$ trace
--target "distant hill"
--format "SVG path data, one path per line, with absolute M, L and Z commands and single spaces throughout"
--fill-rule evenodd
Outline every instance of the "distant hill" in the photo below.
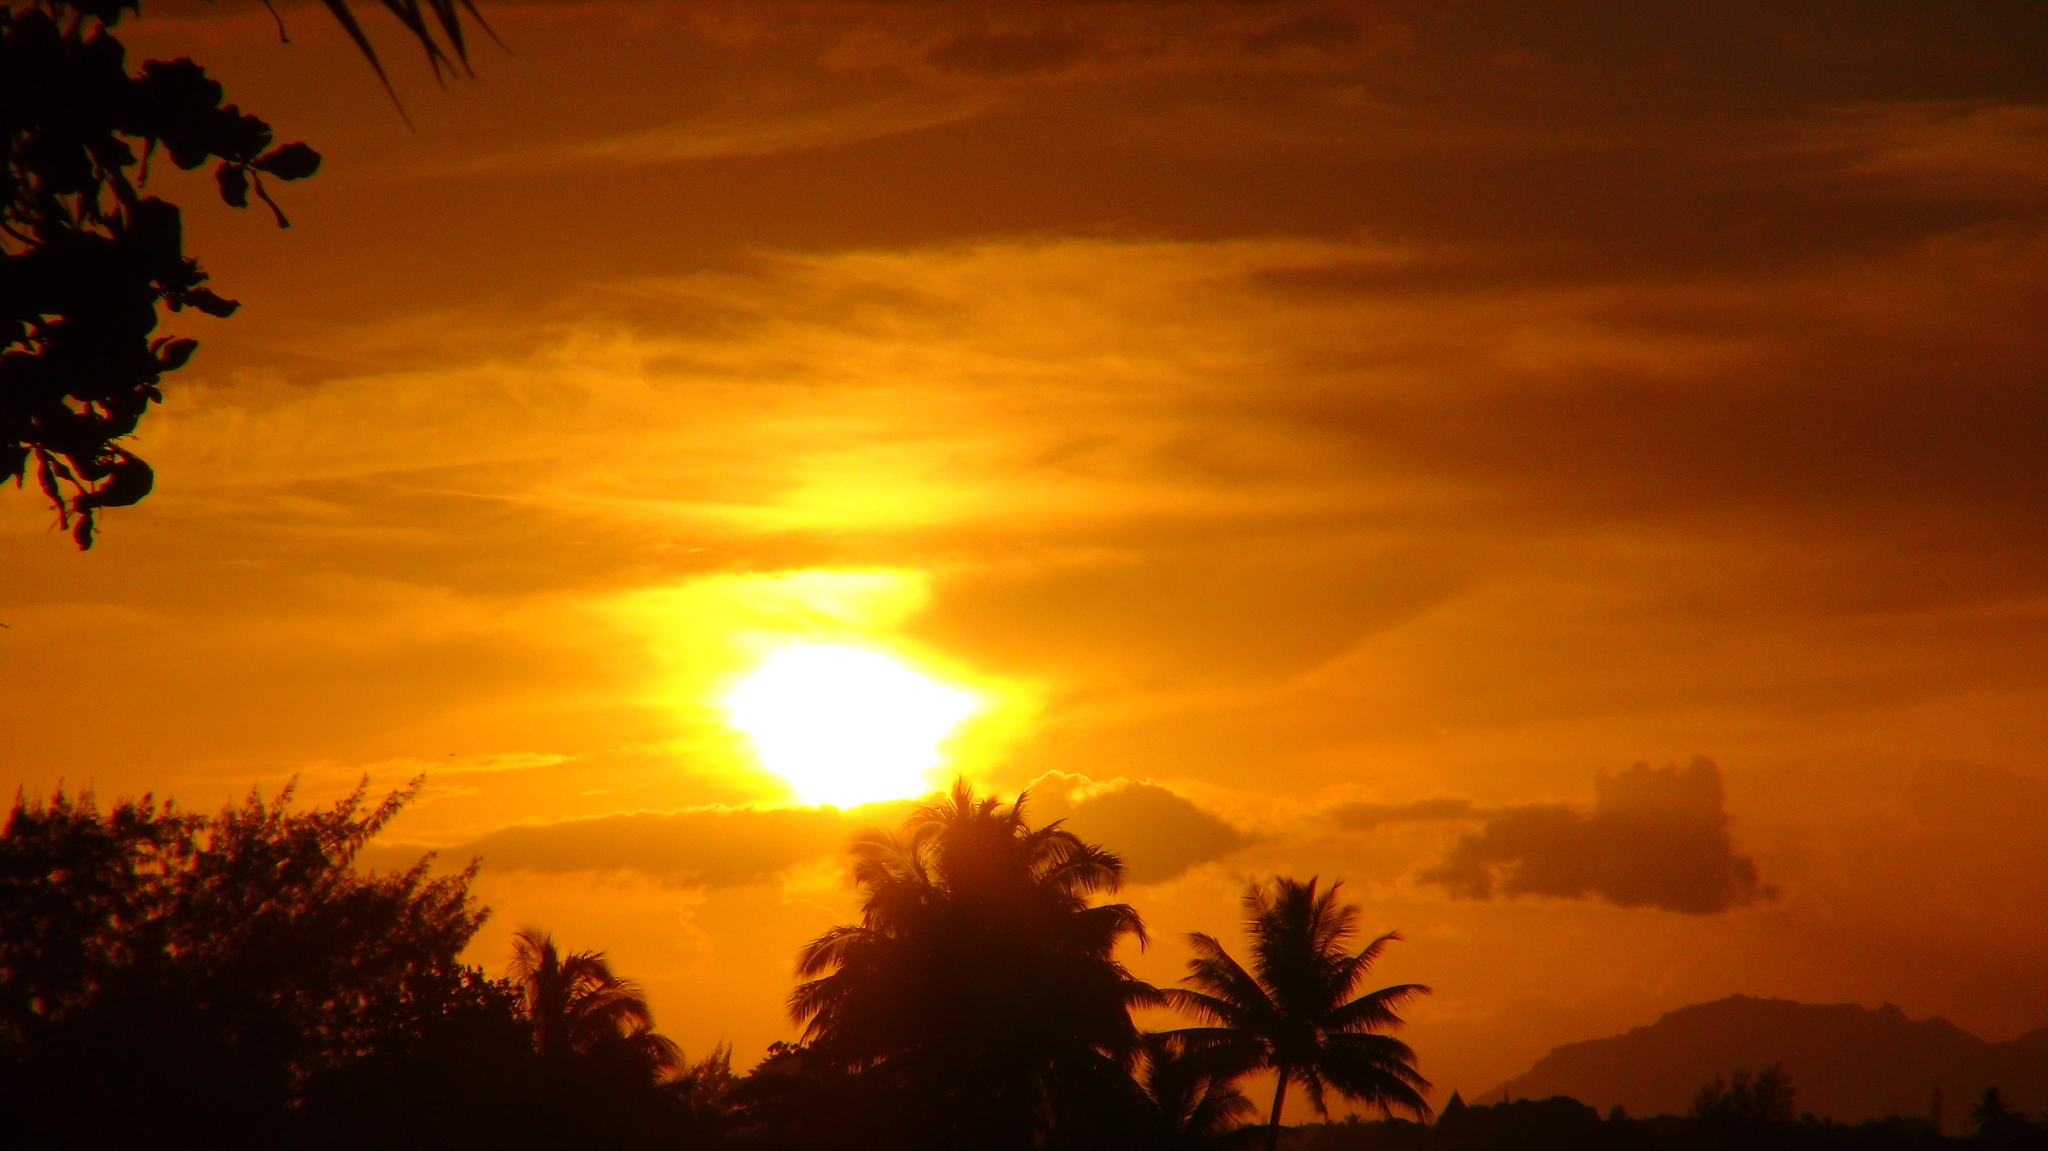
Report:
M 1671 1011 L 1656 1022 L 1615 1037 L 1557 1046 L 1524 1074 L 1483 1095 L 1483 1101 L 1569 1095 L 1605 1111 L 1618 1103 L 1634 1116 L 1686 1112 L 1699 1086 L 1738 1067 L 1757 1068 L 1780 1062 L 1793 1079 L 1799 1110 L 1850 1122 L 1894 1114 L 1926 1117 L 1937 1084 L 1943 1093 L 1944 1130 L 1954 1134 L 1967 1129 L 1969 1107 L 1986 1086 L 1998 1086 L 2014 1104 L 2036 1113 L 2048 1108 L 2048 1026 L 2001 1044 L 1983 1040 L 1938 1017 L 1915 1021 L 1890 1004 L 1870 1010 L 1856 1004 L 1816 1005 L 1739 996 Z

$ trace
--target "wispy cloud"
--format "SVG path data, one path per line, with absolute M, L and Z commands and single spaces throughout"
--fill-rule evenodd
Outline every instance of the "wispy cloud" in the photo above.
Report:
M 2048 187 L 2048 105 L 1987 101 L 1944 100 L 1853 105 L 1793 127 L 1794 147 L 1833 162 L 1835 176 L 1859 182 L 1873 194 L 1944 200 L 1983 201 L 2023 205 L 2035 202 Z
M 846 102 L 778 109 L 740 103 L 662 125 L 611 136 L 473 158 L 420 169 L 420 176 L 471 176 L 538 172 L 547 170 L 624 168 L 735 157 L 756 157 L 834 148 L 952 124 L 986 115 L 999 104 L 991 93 L 940 90 L 899 93 Z

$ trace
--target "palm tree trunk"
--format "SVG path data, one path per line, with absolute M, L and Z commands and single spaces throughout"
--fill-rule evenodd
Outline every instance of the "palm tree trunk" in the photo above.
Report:
M 1267 1143 L 1267 1151 L 1276 1151 L 1280 1127 L 1280 1118 L 1289 1077 L 1285 1069 L 1279 1069 L 1278 1080 L 1271 1113 Z

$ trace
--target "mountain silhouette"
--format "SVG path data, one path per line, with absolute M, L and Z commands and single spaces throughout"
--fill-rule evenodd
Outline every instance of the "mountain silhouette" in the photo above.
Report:
M 1987 1042 L 1938 1017 L 1914 1021 L 1891 1003 L 1871 1010 L 1856 1004 L 1819 1005 L 1738 995 L 1669 1012 L 1656 1022 L 1615 1037 L 1561 1045 L 1536 1062 L 1530 1071 L 1484 1094 L 1484 1101 L 1569 1095 L 1604 1111 L 1618 1104 L 1635 1116 L 1686 1112 L 1701 1085 L 1738 1067 L 1754 1069 L 1781 1063 L 1797 1090 L 1796 1109 L 1849 1123 L 1889 1115 L 1928 1116 L 1937 1086 L 1945 1103 L 1944 1129 L 1953 1134 L 1967 1129 L 1966 1108 L 1986 1087 L 1995 1086 L 2018 1106 L 2036 1112 L 2048 1106 L 2048 1026 L 2006 1042 Z

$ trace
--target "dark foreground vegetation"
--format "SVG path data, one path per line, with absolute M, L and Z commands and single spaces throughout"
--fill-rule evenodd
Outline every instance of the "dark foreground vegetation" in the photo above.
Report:
M 362 791 L 327 810 L 293 811 L 289 791 L 202 818 L 144 798 L 100 811 L 89 797 L 15 801 L 0 851 L 0 1144 L 30 1148 L 871 1148 L 1388 1149 L 1913 1147 L 1946 1142 L 1922 1119 L 1849 1127 L 1795 1115 L 1793 1086 L 1773 1069 L 1708 1085 L 1688 1117 L 1603 1116 L 1569 1098 L 1430 1111 L 1413 1051 L 1389 1034 L 1418 985 L 1359 990 L 1392 934 L 1356 946 L 1358 910 L 1313 880 L 1253 884 L 1245 896 L 1247 959 L 1198 934 L 1183 987 L 1160 990 L 1133 977 L 1115 958 L 1119 944 L 1147 938 L 1137 910 L 1115 901 L 1121 860 L 1055 826 L 1030 827 L 1022 798 L 1007 806 L 959 787 L 894 830 L 859 834 L 849 852 L 863 915 L 804 948 L 789 1011 L 804 1033 L 740 1075 L 722 1047 L 692 1062 L 658 1031 L 639 989 L 593 951 L 566 951 L 541 931 L 521 931 L 500 978 L 459 961 L 485 916 L 468 891 L 474 873 L 362 872 L 355 858 L 410 795 L 367 806 Z M 2048 1131 L 1988 1094 L 1975 1109 L 1973 1147 L 2048 1147 Z M 1393 1118 L 1282 1128 L 1290 1091 L 1321 1114 L 1340 1103 Z M 1148 1034 L 1132 1016 L 1139 1007 L 1173 1007 L 1190 1025 Z M 1255 1074 L 1275 1092 L 1262 1108 L 1238 1089 Z
M 316 174 L 322 158 L 303 142 L 276 144 L 270 124 L 225 100 L 224 88 L 190 58 L 142 61 L 133 71 L 114 29 L 140 10 L 139 0 L 0 0 L 0 317 L 0 480 L 34 481 L 80 549 L 91 548 L 103 512 L 141 502 L 155 486 L 154 470 L 131 450 L 133 435 L 150 407 L 163 401 L 164 376 L 186 366 L 198 345 L 190 336 L 156 334 L 162 309 L 227 318 L 240 304 L 213 292 L 197 259 L 185 252 L 182 210 L 151 190 L 150 170 L 210 168 L 219 197 L 232 208 L 248 208 L 253 194 L 283 227 L 289 224 L 266 182 L 299 180 Z M 463 17 L 482 27 L 471 0 L 380 0 L 423 51 L 436 77 L 469 69 Z M 347 0 L 322 0 L 383 80 L 383 66 Z
M 1604 1117 L 1595 1109 L 1569 1097 L 1505 1102 L 1489 1106 L 1465 1106 L 1455 1096 L 1432 1125 L 1394 1119 L 1309 1125 L 1291 1130 L 1280 1144 L 1285 1151 L 1653 1151 L 1712 1151 L 1753 1148 L 1759 1151 L 1887 1151 L 1912 1148 L 2029 1149 L 2048 1148 L 2048 1123 L 2035 1122 L 2007 1107 L 1994 1088 L 1971 1108 L 1970 1135 L 1943 1137 L 1929 1118 L 1894 1117 L 1851 1125 L 1791 1112 L 1796 1093 L 1790 1082 L 1769 1069 L 1759 1075 L 1772 1090 L 1751 1094 L 1740 1089 L 1750 1077 L 1738 1070 L 1736 1091 L 1721 1083 L 1709 1084 L 1687 1116 L 1630 1117 L 1617 1108 Z

